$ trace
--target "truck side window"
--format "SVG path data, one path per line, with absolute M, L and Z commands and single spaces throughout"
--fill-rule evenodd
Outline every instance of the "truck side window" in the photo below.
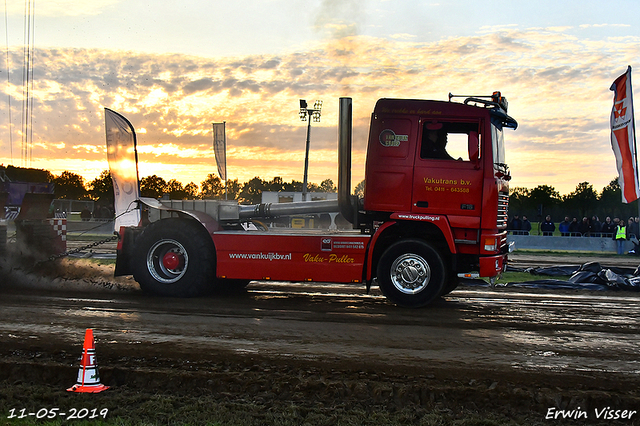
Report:
M 453 160 L 454 158 L 447 152 L 446 148 L 448 141 L 448 134 L 441 128 L 438 129 L 436 125 L 427 126 L 430 124 L 428 122 L 423 128 L 423 132 L 421 148 L 421 158 L 438 159 Z
M 420 152 L 420 158 L 425 159 L 436 159 L 466 161 L 470 161 L 469 146 L 469 133 L 474 132 L 478 133 L 479 127 L 478 123 L 441 122 L 433 121 L 428 121 L 423 124 Z

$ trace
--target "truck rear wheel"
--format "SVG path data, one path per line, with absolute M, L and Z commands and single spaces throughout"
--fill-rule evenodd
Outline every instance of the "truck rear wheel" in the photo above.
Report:
M 251 280 L 241 279 L 217 279 L 216 290 L 222 293 L 232 294 L 245 292 L 247 287 Z
M 200 225 L 189 219 L 169 218 L 150 224 L 143 232 L 136 243 L 133 264 L 134 277 L 144 291 L 155 295 L 177 297 L 193 297 L 201 295 L 209 291 L 215 278 L 215 254 L 212 241 L 208 234 L 203 229 L 199 229 Z
M 439 296 L 442 290 L 446 276 L 444 263 L 438 251 L 428 244 L 420 240 L 406 240 L 395 243 L 386 249 L 379 261 L 377 271 L 377 278 L 381 291 L 389 300 L 398 305 L 406 307 L 418 307 L 425 306 Z

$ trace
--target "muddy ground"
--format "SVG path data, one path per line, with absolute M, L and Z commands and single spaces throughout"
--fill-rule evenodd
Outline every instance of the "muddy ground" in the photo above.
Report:
M 113 266 L 65 260 L 37 268 L 2 264 L 0 290 L 0 424 L 41 423 L 38 413 L 64 424 L 72 414 L 84 414 L 86 423 L 133 424 L 388 425 L 403 424 L 434 425 L 640 424 L 640 365 L 638 358 L 640 320 L 639 293 L 626 292 L 497 288 L 467 284 L 427 309 L 411 310 L 391 306 L 375 289 L 369 295 L 361 287 L 257 282 L 250 284 L 246 293 L 198 299 L 162 299 L 145 297 L 131 279 L 111 277 Z M 66 391 L 75 381 L 85 328 L 94 329 L 100 380 L 112 388 L 99 394 L 75 394 Z M 573 263 L 597 260 L 604 265 L 636 267 L 635 257 L 575 258 L 564 256 L 515 256 L 514 265 Z M 106 408 L 106 421 L 99 414 Z

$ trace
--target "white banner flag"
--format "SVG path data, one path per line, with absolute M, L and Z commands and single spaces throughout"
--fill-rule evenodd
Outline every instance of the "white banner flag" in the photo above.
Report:
M 225 181 L 227 180 L 226 159 L 226 139 L 225 122 L 221 123 L 213 123 L 213 132 L 214 136 L 213 147 L 217 165 L 218 170 L 221 180 Z
M 115 201 L 115 212 L 116 216 L 114 230 L 118 232 L 121 226 L 138 226 L 141 218 L 140 211 L 134 202 L 140 198 L 137 163 L 136 137 L 134 128 L 126 118 L 112 110 L 105 108 L 105 122 L 107 153 L 111 177 L 113 182 Z
M 225 123 L 213 123 L 213 152 L 216 157 L 216 163 L 218 166 L 218 173 L 221 179 L 227 181 L 227 137 L 225 127 Z
M 638 175 L 634 119 L 632 94 L 631 77 L 631 67 L 629 66 L 626 72 L 615 80 L 610 89 L 614 92 L 614 102 L 610 118 L 611 130 L 611 144 L 615 155 L 619 178 L 619 182 L 622 192 L 622 203 L 630 203 L 640 197 L 640 190 L 638 182 Z

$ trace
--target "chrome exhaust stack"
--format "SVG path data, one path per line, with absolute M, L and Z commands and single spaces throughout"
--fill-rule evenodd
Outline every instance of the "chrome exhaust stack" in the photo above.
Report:
M 244 219 L 251 218 L 269 218 L 281 216 L 297 215 L 323 213 L 338 212 L 338 200 L 325 200 L 323 201 L 295 202 L 281 203 L 263 203 L 255 205 L 239 205 L 239 217 Z
M 352 98 L 340 98 L 339 107 L 338 140 L 338 200 L 285 203 L 266 203 L 254 205 L 239 205 L 239 218 L 266 218 L 284 215 L 307 214 L 326 212 L 340 212 L 344 218 L 354 225 L 357 221 L 356 201 L 351 194 L 351 161 L 352 139 Z
M 338 144 L 338 161 L 339 165 L 338 176 L 338 201 L 340 212 L 345 219 L 357 226 L 357 220 L 355 204 L 351 194 L 351 164 L 352 142 L 352 98 L 340 98 L 339 105 Z

